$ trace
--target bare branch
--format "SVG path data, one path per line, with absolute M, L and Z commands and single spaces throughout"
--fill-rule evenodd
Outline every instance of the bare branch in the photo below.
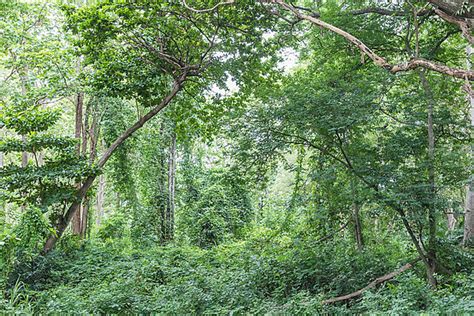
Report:
M 224 5 L 230 4 L 234 3 L 235 0 L 225 0 L 227 1 L 217 3 L 216 5 L 210 8 L 206 9 L 196 9 L 189 6 L 186 2 L 186 0 L 182 0 L 183 5 L 188 9 L 196 13 L 204 13 L 213 11 L 219 7 L 219 6 Z
M 418 258 L 413 261 L 404 265 L 396 271 L 392 272 L 380 277 L 371 282 L 365 287 L 361 289 L 347 295 L 341 296 L 323 301 L 322 304 L 329 304 L 337 302 L 349 300 L 355 298 L 359 296 L 364 292 L 368 290 L 373 288 L 379 284 L 383 283 L 392 279 L 398 275 L 409 269 L 413 267 L 415 263 L 419 261 L 422 258 Z
M 309 21 L 313 24 L 330 31 L 341 36 L 354 45 L 362 52 L 368 56 L 376 65 L 385 69 L 393 73 L 403 72 L 419 68 L 424 68 L 453 77 L 461 79 L 465 79 L 470 81 L 474 81 L 474 71 L 451 67 L 421 58 L 414 58 L 406 62 L 394 65 L 390 64 L 386 59 L 380 56 L 373 51 L 364 43 L 359 39 L 351 34 L 333 25 L 312 16 L 307 15 L 282 0 L 271 0 L 271 2 L 275 3 L 294 14 L 298 18 Z

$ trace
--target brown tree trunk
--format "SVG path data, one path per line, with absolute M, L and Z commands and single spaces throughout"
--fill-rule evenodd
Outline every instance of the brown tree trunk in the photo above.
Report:
M 471 180 L 466 189 L 465 207 L 464 226 L 464 234 L 462 242 L 464 246 L 470 246 L 474 245 L 474 180 Z M 470 110 L 471 126 L 474 126 L 474 92 L 473 92 L 470 84 L 469 83 L 467 89 L 469 94 Z M 472 67 L 471 62 L 472 55 L 474 54 L 474 49 L 472 46 L 468 46 L 466 50 L 467 56 L 467 65 L 469 70 Z M 474 146 L 471 146 L 471 156 L 474 160 Z
M 168 105 L 171 101 L 181 89 L 186 78 L 186 72 L 175 82 L 171 91 L 159 104 L 142 117 L 133 125 L 118 137 L 105 152 L 97 164 L 99 168 L 102 168 L 117 148 L 137 130 L 141 128 L 144 124 L 152 118 Z M 55 226 L 56 234 L 52 234 L 47 240 L 43 248 L 42 253 L 47 253 L 52 250 L 58 240 L 64 232 L 67 226 L 78 210 L 83 199 L 87 193 L 97 176 L 89 176 L 84 182 L 76 195 L 78 202 L 73 202 L 64 215 L 59 218 Z

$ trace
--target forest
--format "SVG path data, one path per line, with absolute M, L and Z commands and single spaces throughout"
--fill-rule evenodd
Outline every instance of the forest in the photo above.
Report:
M 0 314 L 180 314 L 245 315 L 382 314 L 474 314 L 474 70 L 474 2 L 470 0 L 95 0 L 4 0 L 0 6 Z

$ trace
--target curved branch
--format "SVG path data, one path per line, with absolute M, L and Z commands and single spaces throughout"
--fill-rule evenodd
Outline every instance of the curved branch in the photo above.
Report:
M 373 51 L 364 43 L 359 39 L 351 34 L 333 25 L 312 16 L 307 15 L 301 12 L 297 9 L 281 0 L 272 0 L 272 2 L 277 4 L 286 10 L 291 12 L 300 19 L 309 21 L 311 23 L 341 36 L 354 45 L 363 53 L 367 55 L 376 65 L 385 69 L 392 73 L 404 72 L 418 68 L 424 68 L 453 77 L 461 79 L 466 79 L 470 81 L 474 81 L 474 71 L 451 67 L 421 58 L 414 58 L 407 62 L 394 65 L 390 64 L 386 59 L 380 56 Z
M 210 8 L 206 9 L 196 9 L 189 6 L 186 2 L 186 0 L 182 0 L 183 5 L 188 9 L 196 13 L 204 13 L 213 11 L 222 5 L 230 4 L 234 3 L 235 0 L 225 0 L 227 1 L 217 3 L 217 4 Z
M 460 28 L 463 35 L 468 42 L 472 45 L 474 45 L 474 37 L 473 37 L 471 29 L 466 19 L 461 18 L 450 15 L 443 11 L 439 9 L 435 9 L 434 12 L 440 17 L 444 20 L 450 23 L 455 24 Z

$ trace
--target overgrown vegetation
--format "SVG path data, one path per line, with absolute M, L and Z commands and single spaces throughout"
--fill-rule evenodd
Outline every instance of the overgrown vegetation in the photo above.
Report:
M 205 1 L 119 3 L 111 0 L 87 4 L 7 1 L 0 4 L 0 255 L 0 313 L 39 314 L 307 314 L 412 313 L 445 314 L 474 312 L 474 204 L 472 131 L 474 99 L 471 87 L 474 16 L 468 4 L 449 1 Z

